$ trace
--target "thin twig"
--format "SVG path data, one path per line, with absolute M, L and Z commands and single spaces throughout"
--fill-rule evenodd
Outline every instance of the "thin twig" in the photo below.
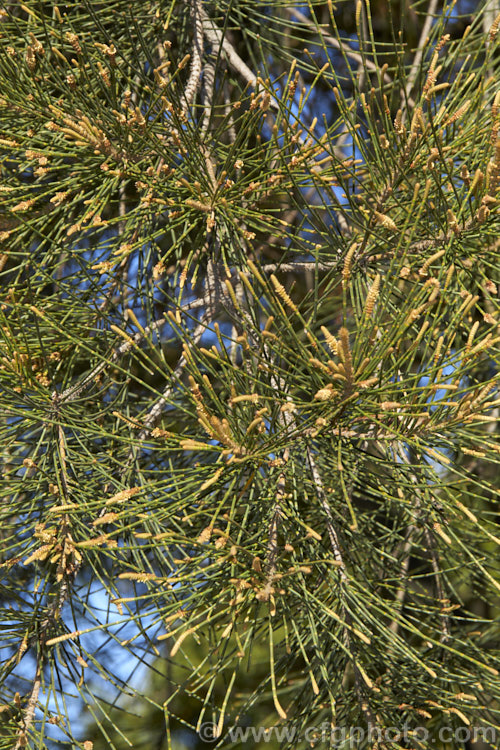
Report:
M 264 264 L 261 269 L 266 273 L 287 272 L 297 272 L 312 271 L 316 270 L 321 271 L 328 271 L 339 267 L 339 261 L 335 261 L 331 263 L 323 263 L 314 261 L 299 262 L 283 263 Z
M 219 265 L 210 258 L 207 265 L 205 281 L 205 293 L 202 299 L 203 305 L 206 309 L 194 331 L 192 339 L 192 345 L 197 346 L 202 336 L 213 320 L 219 307 L 226 298 L 220 280 Z M 180 378 L 188 362 L 188 358 L 184 352 L 180 358 L 177 365 L 169 379 L 168 383 L 159 399 L 155 402 L 147 414 L 143 422 L 143 427 L 138 436 L 138 445 L 142 444 L 160 418 L 169 401 L 176 383 Z M 121 472 L 122 476 L 130 467 L 136 457 L 136 446 L 132 446 L 127 459 Z
M 231 67 L 242 76 L 244 80 L 254 88 L 258 85 L 257 77 L 253 72 L 239 56 L 231 43 L 224 37 L 224 33 L 220 30 L 212 19 L 201 9 L 201 15 L 203 26 L 203 32 L 209 43 L 221 50 L 224 54 Z M 270 104 L 274 109 L 279 109 L 279 104 L 275 97 L 271 97 Z
M 380 68 L 373 62 L 352 49 L 348 44 L 325 32 L 321 28 L 315 24 L 306 16 L 298 10 L 294 8 L 287 8 L 287 12 L 293 17 L 309 28 L 313 30 L 326 42 L 342 52 L 358 64 L 365 65 L 370 70 L 376 72 L 380 72 Z M 388 84 L 392 84 L 394 80 L 385 72 L 382 80 Z
M 278 479 L 276 494 L 269 530 L 266 559 L 266 567 L 267 579 L 264 591 L 268 591 L 271 589 L 276 572 L 277 542 L 278 532 L 282 515 L 282 505 L 285 494 L 285 487 L 286 477 L 283 470 Z M 273 367 L 271 370 L 271 384 L 274 391 L 281 393 L 286 390 L 284 380 L 278 375 L 279 369 Z M 292 414 L 287 411 L 280 411 L 278 419 L 280 425 L 284 430 L 294 426 L 295 421 Z M 282 459 L 285 465 L 288 461 L 289 457 L 289 448 L 287 447 L 283 450 Z M 287 393 L 286 400 L 291 401 L 290 397 Z M 264 347 L 265 354 L 268 347 Z
M 144 420 L 143 427 L 139 433 L 137 439 L 137 444 L 131 447 L 126 460 L 120 471 L 120 476 L 125 475 L 132 465 L 136 458 L 138 453 L 142 450 L 142 445 L 161 416 L 164 410 L 167 406 L 176 384 L 180 380 L 187 363 L 187 357 L 184 352 L 179 359 L 177 365 L 171 374 L 167 385 L 161 395 L 148 412 Z M 193 345 L 197 345 L 203 334 L 206 330 L 208 322 L 208 316 L 204 315 L 193 333 Z M 105 508 L 102 509 L 101 516 L 105 513 Z
M 436 588 L 437 597 L 443 608 L 445 599 L 441 581 L 442 573 L 439 563 L 435 547 L 435 538 L 429 529 L 425 528 L 424 534 L 428 550 L 430 554 Z M 450 637 L 450 631 L 449 616 L 441 610 L 440 615 L 440 621 L 442 633 L 439 640 L 442 642 L 448 641 Z
M 400 623 L 400 616 L 406 595 L 408 584 L 407 576 L 409 568 L 411 552 L 414 542 L 414 534 L 417 528 L 413 523 L 407 527 L 405 537 L 405 542 L 402 553 L 402 560 L 400 570 L 399 579 L 401 583 L 396 594 L 396 602 L 397 610 L 389 626 L 389 630 L 395 635 L 398 634 Z
M 230 94 L 227 82 L 224 82 L 224 112 L 226 119 L 228 123 L 226 130 L 230 143 L 234 144 L 236 140 L 236 132 L 234 124 L 233 112 L 231 104 Z
M 12 750 L 20 750 L 20 748 L 27 746 L 27 734 L 34 721 L 35 714 L 38 697 L 41 685 L 41 665 L 39 660 L 37 664 L 36 674 L 31 692 L 24 712 L 22 724 L 17 736 L 17 741 Z
M 193 103 L 200 86 L 201 80 L 202 61 L 203 53 L 203 35 L 202 12 L 200 0 L 191 0 L 191 17 L 193 29 L 193 40 L 190 71 L 188 81 L 184 90 L 185 106 L 185 111 L 189 110 Z
M 356 650 L 352 641 L 349 630 L 352 625 L 352 619 L 350 614 L 343 602 L 343 587 L 349 584 L 349 579 L 331 509 L 325 494 L 323 483 L 310 448 L 307 447 L 307 458 L 310 468 L 317 496 L 326 517 L 326 524 L 331 547 L 334 558 L 339 567 L 340 581 L 340 595 L 342 611 L 345 622 L 348 627 L 344 627 L 344 636 L 347 649 L 350 655 L 354 673 L 355 687 L 361 709 L 369 727 L 376 726 L 376 721 L 368 699 L 366 697 L 366 691 L 363 680 L 356 664 Z
M 202 94 L 203 116 L 201 128 L 201 134 L 203 138 L 207 132 L 211 118 L 212 112 L 212 108 L 214 97 L 215 78 L 216 68 L 216 59 L 214 55 L 210 55 L 203 69 L 203 83 Z
M 307 448 L 307 457 L 311 470 L 313 481 L 320 504 L 325 514 L 328 534 L 334 558 L 338 565 L 341 579 L 344 583 L 348 583 L 348 578 L 345 564 L 343 558 L 337 533 L 335 527 L 331 509 L 325 494 L 322 481 L 310 448 Z
M 188 359 L 186 355 L 182 354 L 175 369 L 169 379 L 169 383 L 165 388 L 161 396 L 155 403 L 148 413 L 143 423 L 144 427 L 139 434 L 138 439 L 141 443 L 145 439 L 160 417 L 167 405 L 176 383 L 179 379 L 187 363 Z M 192 338 L 192 345 L 197 346 L 203 334 L 206 330 L 211 318 L 209 315 L 204 315 L 195 329 Z
M 275 499 L 269 529 L 266 556 L 266 563 L 265 567 L 266 573 L 266 580 L 263 588 L 261 592 L 261 599 L 267 599 L 273 592 L 273 584 L 275 580 L 276 572 L 276 564 L 278 548 L 278 533 L 282 517 L 282 503 L 285 493 L 284 491 L 286 478 L 284 472 L 281 472 L 278 480 Z M 288 449 L 286 449 L 283 455 L 283 461 L 288 461 Z
M 230 66 L 244 78 L 245 81 L 255 89 L 259 84 L 258 78 L 239 56 L 233 46 L 227 39 L 211 18 L 202 10 L 201 15 L 203 23 L 203 31 L 206 38 L 209 42 L 223 52 Z M 269 91 L 269 104 L 272 110 L 278 111 L 280 108 L 280 101 Z M 339 224 L 343 232 L 349 232 L 349 227 L 346 219 L 344 215 L 337 212 Z M 300 135 L 297 140 L 297 144 L 299 148 L 305 146 L 307 139 Z M 306 128 L 307 136 L 314 137 L 312 133 Z
M 418 521 L 423 517 L 423 509 L 420 494 L 417 490 L 417 497 L 414 512 L 414 522 L 407 528 L 400 573 L 401 585 L 396 595 L 396 600 L 398 609 L 389 627 L 392 632 L 397 634 L 399 627 L 400 616 L 408 584 L 407 575 L 415 533 L 419 528 Z M 431 561 L 438 599 L 444 600 L 444 594 L 441 582 L 441 572 L 435 548 L 435 540 L 429 529 L 424 527 L 423 531 Z M 450 636 L 449 616 L 445 613 L 440 613 L 440 620 L 442 633 L 440 638 L 441 642 L 447 641 Z M 399 457 L 404 464 L 410 465 L 410 461 L 403 445 L 399 442 L 396 449 Z M 418 485 L 417 477 L 412 472 L 410 476 L 413 482 Z
M 431 28 L 434 16 L 436 12 L 438 0 L 431 0 L 427 12 L 420 36 L 417 49 L 415 55 L 407 80 L 405 91 L 405 98 L 407 100 L 415 82 L 420 66 L 425 48 L 427 36 Z M 406 101 L 403 101 L 403 112 L 406 107 Z M 408 105 L 413 106 L 414 102 L 408 101 Z
M 79 382 L 67 388 L 59 396 L 59 403 L 63 403 L 71 401 L 77 398 L 86 388 L 90 386 L 96 377 L 105 369 L 118 360 L 150 334 L 158 330 L 168 322 L 167 318 L 161 318 L 132 336 L 130 341 L 125 341 L 114 350 L 108 360 L 102 362 L 98 365 Z M 180 312 L 185 312 L 202 307 L 206 302 L 202 299 L 198 298 L 180 307 Z

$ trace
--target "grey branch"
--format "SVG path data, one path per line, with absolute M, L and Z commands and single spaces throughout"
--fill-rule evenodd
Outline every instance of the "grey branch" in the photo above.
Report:
M 203 32 L 207 40 L 215 47 L 221 49 L 230 66 L 243 77 L 246 82 L 255 88 L 258 82 L 257 77 L 253 72 L 239 56 L 230 42 L 225 38 L 223 33 L 217 26 L 213 20 L 201 9 L 201 15 L 203 26 Z M 276 110 L 278 107 L 278 103 L 276 99 L 272 97 L 271 104 Z
M 313 480 L 318 498 L 326 517 L 326 523 L 331 547 L 335 561 L 338 562 L 341 579 L 344 583 L 348 583 L 348 577 L 340 546 L 339 539 L 335 527 L 332 512 L 324 491 L 323 484 L 313 456 L 310 447 L 307 450 L 307 457 L 311 470 Z
M 431 28 L 433 20 L 438 4 L 437 0 L 431 0 L 422 29 L 414 59 L 409 73 L 405 90 L 406 97 L 408 97 L 413 86 L 419 70 L 426 43 L 427 36 Z
M 380 70 L 375 63 L 350 48 L 346 43 L 342 42 L 335 37 L 323 31 L 306 16 L 298 10 L 294 8 L 288 8 L 288 13 L 297 20 L 318 33 L 324 42 L 330 44 L 337 49 L 343 52 L 349 58 L 361 65 L 365 64 L 369 70 L 376 71 Z M 385 72 L 382 80 L 389 84 L 393 83 L 391 77 Z
M 19 730 L 16 743 L 13 748 L 13 750 L 20 750 L 20 748 L 27 746 L 27 740 L 26 735 L 34 721 L 36 707 L 41 684 L 41 675 L 40 664 L 38 664 L 36 674 L 33 685 L 24 714 L 22 724 Z
M 193 42 L 191 58 L 191 62 L 189 78 L 184 91 L 184 95 L 186 102 L 186 109 L 190 108 L 194 101 L 200 85 L 200 79 L 202 67 L 203 49 L 203 32 L 201 4 L 200 0 L 191 0 L 191 17 L 193 28 Z
M 167 322 L 167 318 L 161 318 L 137 333 L 131 337 L 131 341 L 125 341 L 114 350 L 108 360 L 103 361 L 93 369 L 79 382 L 65 389 L 58 399 L 59 403 L 64 403 L 76 399 L 87 388 L 93 383 L 95 378 L 110 365 L 117 361 L 135 346 L 137 345 L 150 334 L 158 330 Z M 205 303 L 204 299 L 198 298 L 184 305 L 180 308 L 183 313 L 192 310 L 202 307 Z

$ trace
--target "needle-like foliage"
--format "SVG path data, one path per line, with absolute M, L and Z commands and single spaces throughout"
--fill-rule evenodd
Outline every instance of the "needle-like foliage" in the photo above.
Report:
M 498 439 L 499 327 L 498 282 L 500 161 L 499 12 L 494 3 L 454 2 L 227 0 L 111 0 L 107 2 L 5 2 L 0 11 L 0 367 L 2 490 L 0 498 L 0 748 L 183 748 L 183 725 L 218 747 L 242 746 L 232 730 L 258 721 L 284 747 L 461 748 L 477 729 L 500 741 Z M 151 716 L 162 717 L 154 733 Z

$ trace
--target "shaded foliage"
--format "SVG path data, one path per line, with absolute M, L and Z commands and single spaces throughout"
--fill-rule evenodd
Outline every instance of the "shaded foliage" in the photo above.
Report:
M 439 747 L 441 728 L 489 727 L 499 732 L 498 611 L 498 356 L 498 196 L 500 161 L 497 33 L 500 17 L 474 3 L 343 2 L 171 2 L 51 3 L 5 3 L 0 13 L 1 301 L 2 489 L 0 747 L 193 747 L 209 721 L 216 746 L 232 746 L 234 726 L 286 727 L 294 733 L 273 746 L 302 747 L 331 741 L 305 732 L 321 726 L 379 731 L 379 740 L 361 739 L 358 747 Z M 399 740 L 384 741 L 385 728 L 409 731 Z

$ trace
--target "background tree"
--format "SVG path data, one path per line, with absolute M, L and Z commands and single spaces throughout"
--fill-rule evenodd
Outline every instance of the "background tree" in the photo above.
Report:
M 329 730 L 363 729 L 358 748 L 466 747 L 466 738 L 439 744 L 441 728 L 500 727 L 498 511 L 498 218 L 500 95 L 496 86 L 499 15 L 477 3 L 345 2 L 154 1 L 54 3 L 5 3 L 0 13 L 1 282 L 2 536 L 0 747 L 191 747 L 214 734 L 213 746 L 242 746 L 229 731 L 252 724 L 288 729 L 275 747 L 330 746 Z M 383 734 L 387 728 L 407 729 L 399 739 Z

